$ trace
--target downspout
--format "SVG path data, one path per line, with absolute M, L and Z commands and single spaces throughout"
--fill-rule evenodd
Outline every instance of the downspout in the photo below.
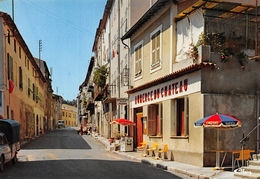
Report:
M 131 85 L 130 84 L 130 47 L 121 39 L 122 44 L 128 49 L 128 52 L 127 59 L 128 57 L 127 62 L 128 77 L 128 83 L 127 87 L 128 85 L 128 90 L 129 90 Z M 128 93 L 128 102 L 127 107 L 128 105 L 127 110 L 128 110 L 127 113 L 127 119 L 130 119 L 130 96 Z
M 259 101 L 260 99 L 259 98 L 260 94 L 259 96 L 260 92 L 258 90 L 257 92 L 257 102 L 256 111 L 257 109 L 256 114 L 256 120 L 257 128 L 257 132 L 256 136 L 257 134 L 256 147 L 256 154 L 259 154 L 259 103 L 260 105 Z
M 119 41 L 120 37 L 120 0 L 118 0 L 118 38 L 117 47 L 118 63 L 118 78 L 117 76 L 118 80 L 118 100 L 120 97 L 120 88 L 121 90 L 120 85 L 121 87 L 120 75 L 121 71 L 120 66 L 120 39 Z M 118 118 L 122 117 L 120 115 L 120 105 L 118 105 Z

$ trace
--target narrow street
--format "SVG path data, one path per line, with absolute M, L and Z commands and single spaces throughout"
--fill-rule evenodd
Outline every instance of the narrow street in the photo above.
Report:
M 181 178 L 170 173 L 152 166 L 134 161 L 119 155 L 106 151 L 102 145 L 91 137 L 87 136 L 86 142 L 81 136 L 77 134 L 75 130 L 70 128 L 62 128 L 45 134 L 37 139 L 23 146 L 18 155 L 18 162 L 14 165 L 6 165 L 4 172 L 0 173 L 0 178 L 13 179 L 48 179 L 53 178 L 57 179 L 62 178 L 62 179 L 93 178 L 135 178 L 135 179 L 142 178 Z

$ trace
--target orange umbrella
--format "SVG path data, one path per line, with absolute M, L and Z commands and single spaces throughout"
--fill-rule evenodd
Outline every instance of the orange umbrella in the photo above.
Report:
M 136 124 L 132 121 L 122 118 L 118 119 L 116 119 L 109 123 L 112 124 L 118 124 L 126 126 L 129 125 L 134 125 Z

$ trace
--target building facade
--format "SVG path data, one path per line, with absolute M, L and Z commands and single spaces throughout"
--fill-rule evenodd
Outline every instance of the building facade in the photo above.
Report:
M 206 116 L 216 113 L 222 113 L 235 116 L 242 121 L 242 127 L 234 130 L 225 130 L 220 132 L 220 148 L 224 150 L 241 149 L 239 141 L 259 124 L 259 61 L 250 61 L 259 55 L 258 25 L 257 1 L 227 0 L 219 2 L 194 0 L 173 1 L 163 0 L 142 2 L 143 6 L 132 0 L 126 1 L 108 0 L 105 8 L 104 15 L 97 30 L 93 47 L 94 57 L 94 66 L 91 73 L 94 80 L 96 68 L 106 66 L 108 74 L 104 86 L 98 86 L 93 79 L 94 92 L 94 118 L 100 135 L 107 138 L 113 137 L 114 130 L 133 136 L 135 149 L 143 141 L 147 141 L 151 145 L 156 141 L 161 147 L 168 143 L 170 152 L 169 159 L 198 166 L 214 166 L 216 162 L 216 148 L 217 130 L 204 128 L 198 129 L 194 127 L 194 122 Z M 250 134 L 250 140 L 245 144 L 252 149 L 259 152 L 259 127 Z M 137 123 L 133 128 L 110 125 L 110 122 L 117 118 L 126 118 Z M 227 155 L 226 165 L 231 159 L 231 155 Z
M 254 34 L 257 29 L 256 12 L 255 2 L 250 2 L 242 5 L 236 1 L 226 1 L 222 3 L 199 1 L 176 1 L 158 0 L 121 39 L 131 39 L 131 70 L 132 74 L 131 83 L 132 88 L 127 91 L 130 96 L 130 119 L 136 122 L 137 126 L 134 130 L 135 146 L 139 145 L 141 141 L 156 142 L 161 146 L 168 144 L 171 152 L 170 159 L 189 164 L 201 166 L 214 166 L 216 158 L 216 148 L 217 130 L 204 128 L 198 129 L 193 126 L 194 122 L 206 116 L 216 113 L 230 114 L 242 120 L 242 127 L 238 129 L 221 131 L 220 136 L 220 148 L 224 150 L 240 149 L 242 145 L 238 142 L 258 124 L 259 112 L 259 63 L 248 60 L 248 56 L 258 55 L 258 39 Z M 256 129 L 251 135 L 247 146 L 258 151 L 260 146 L 257 140 L 259 133 Z
M 41 130 L 50 130 L 53 128 L 52 123 L 53 125 L 52 117 L 53 113 L 50 103 L 52 103 L 52 94 L 50 74 L 47 67 L 46 63 L 42 60 L 34 58 L 15 24 L 9 15 L 3 12 L 0 12 L 0 30 L 1 34 L 0 39 L 0 112 L 4 117 L 6 119 L 13 119 L 18 121 L 21 125 L 21 140 L 34 137 L 39 135 Z
M 65 104 L 62 104 L 62 118 L 60 119 L 64 120 L 65 124 L 65 126 L 75 127 L 76 126 L 77 112 L 77 107 Z

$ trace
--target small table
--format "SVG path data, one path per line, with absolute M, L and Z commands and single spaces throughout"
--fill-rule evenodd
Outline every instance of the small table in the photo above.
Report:
M 242 149 L 235 149 L 231 150 L 214 150 L 212 151 L 216 152 L 216 167 L 213 169 L 220 170 L 221 170 L 227 154 L 229 151 L 232 155 L 232 171 L 234 171 L 234 161 L 235 157 L 234 159 L 235 154 L 239 154 L 241 150 Z M 220 164 L 220 153 L 225 153 L 222 160 L 221 165 Z M 256 151 L 254 150 L 250 150 L 251 153 Z M 246 150 L 248 150 L 247 148 Z

